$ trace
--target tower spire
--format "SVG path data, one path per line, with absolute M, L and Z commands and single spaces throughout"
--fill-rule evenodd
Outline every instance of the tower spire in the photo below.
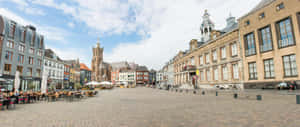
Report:
M 100 47 L 100 37 L 97 37 L 97 47 Z

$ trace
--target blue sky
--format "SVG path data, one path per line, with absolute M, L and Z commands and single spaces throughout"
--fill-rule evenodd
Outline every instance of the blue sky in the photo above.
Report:
M 32 24 L 36 27 L 38 31 L 44 35 L 46 39 L 46 47 L 52 49 L 60 56 L 65 59 L 74 59 L 79 58 L 83 62 L 90 66 L 92 54 L 91 48 L 96 44 L 98 38 L 100 37 L 101 46 L 104 47 L 104 60 L 108 62 L 127 61 L 145 65 L 151 68 L 159 69 L 180 50 L 187 50 L 189 39 L 200 39 L 199 27 L 201 23 L 201 18 L 205 9 L 208 9 L 217 28 L 225 27 L 225 20 L 231 12 L 233 16 L 240 17 L 250 10 L 261 0 L 248 0 L 246 1 L 236 0 L 145 0 L 0 0 L 0 14 L 12 19 L 24 25 Z

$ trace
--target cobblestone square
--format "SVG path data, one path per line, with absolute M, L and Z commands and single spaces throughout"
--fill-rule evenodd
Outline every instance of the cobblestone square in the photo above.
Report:
M 241 94 L 239 99 L 234 99 L 231 93 L 220 92 L 217 98 L 213 92 L 204 95 L 182 92 L 182 93 L 139 87 L 132 89 L 121 89 L 117 88 L 110 90 L 100 91 L 96 97 L 88 98 L 79 101 L 71 102 L 60 101 L 56 102 L 38 102 L 40 103 L 17 105 L 16 110 L 0 111 L 0 126 L 3 127 L 296 127 L 300 125 L 300 105 L 296 105 L 296 100 L 294 95 L 269 93 L 263 94 L 263 101 L 258 101 L 252 98 L 247 98 Z

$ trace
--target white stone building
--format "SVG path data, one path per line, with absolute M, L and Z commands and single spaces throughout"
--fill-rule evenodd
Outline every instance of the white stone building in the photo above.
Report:
M 57 88 L 63 88 L 64 74 L 64 63 L 51 49 L 47 49 L 45 50 L 44 65 L 44 70 L 47 74 L 48 72 L 48 85 L 55 86 Z
M 134 71 L 122 71 L 120 72 L 119 73 L 119 81 L 122 83 L 126 82 L 128 84 L 136 84 L 136 72 Z

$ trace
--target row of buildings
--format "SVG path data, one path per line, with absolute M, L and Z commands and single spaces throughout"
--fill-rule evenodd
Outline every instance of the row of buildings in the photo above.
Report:
M 115 63 L 111 63 L 112 68 L 111 75 L 111 80 L 113 84 L 151 84 L 155 83 L 155 77 L 152 75 L 155 75 L 155 71 L 154 70 L 150 70 L 150 72 L 146 66 L 139 66 L 138 64 L 125 62 L 117 62 Z
M 296 81 L 299 85 L 300 81 L 299 73 L 300 61 L 300 13 L 300 0 L 262 0 L 259 4 L 249 12 L 237 20 L 231 14 L 226 20 L 226 27 L 222 29 L 217 30 L 207 11 L 205 11 L 200 29 L 201 39 L 192 39 L 189 44 L 189 49 L 185 51 L 181 51 L 165 65 L 161 71 L 163 79 L 170 84 L 179 86 L 186 85 L 193 87 L 198 87 L 207 88 L 214 87 L 218 85 L 226 85 L 238 88 L 262 88 L 266 86 L 273 86 L 281 82 L 287 82 Z
M 3 89 L 13 90 L 13 85 L 17 70 L 20 75 L 20 90 L 26 90 L 30 89 L 35 90 L 39 90 L 41 85 L 42 75 L 46 73 L 48 85 L 53 87 L 60 88 L 69 87 L 69 85 L 73 85 L 76 83 L 80 83 L 82 84 L 91 80 L 91 70 L 84 65 L 79 63 L 79 60 L 63 60 L 59 57 L 50 49 L 45 49 L 44 36 L 38 33 L 35 27 L 30 25 L 24 26 L 12 20 L 0 15 L 0 88 Z

